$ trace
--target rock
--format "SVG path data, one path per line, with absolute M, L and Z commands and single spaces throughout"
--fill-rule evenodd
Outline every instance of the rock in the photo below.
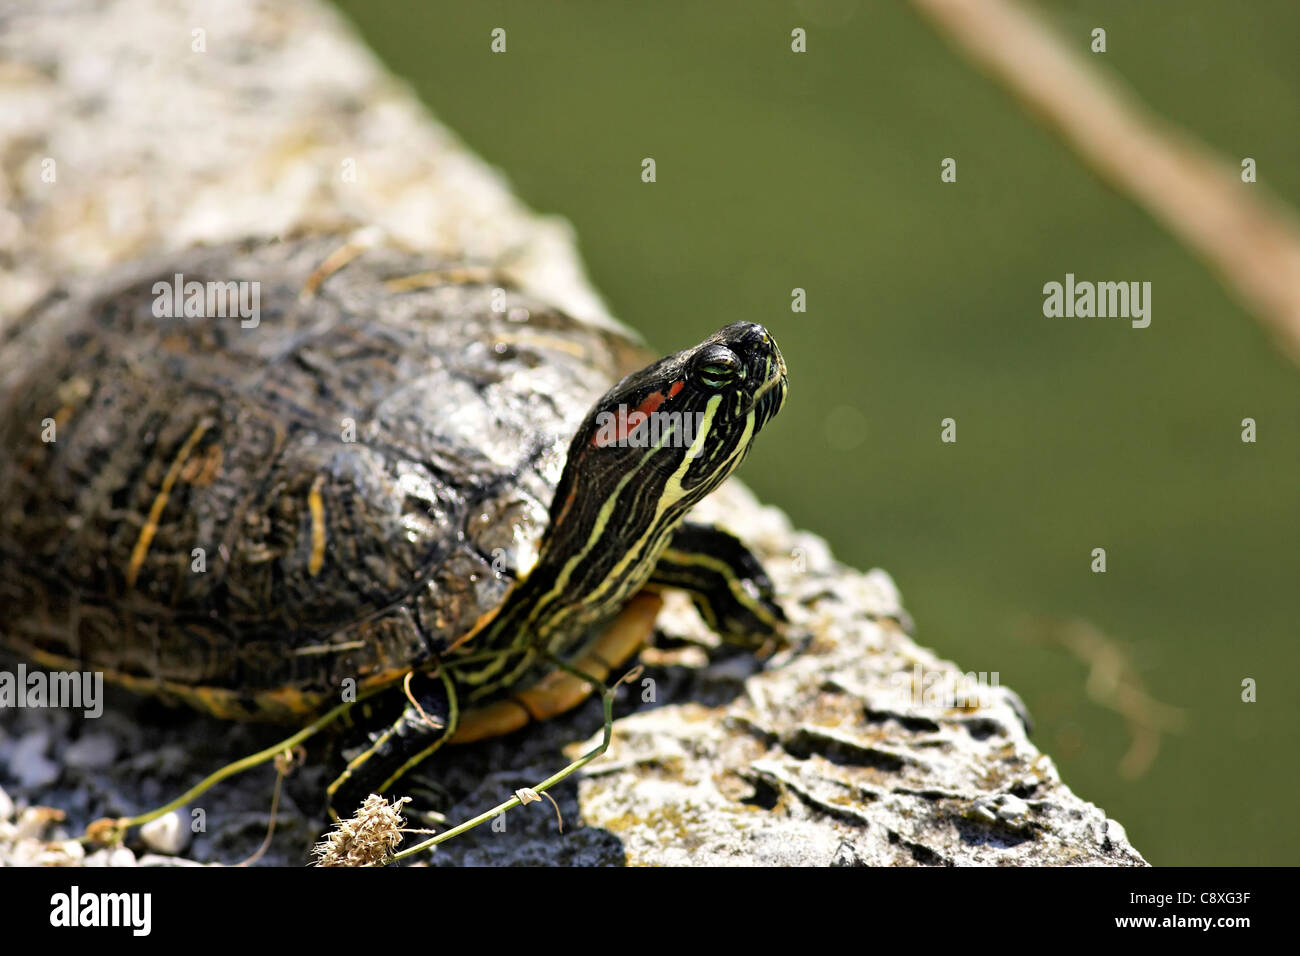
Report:
M 83 865 L 90 867 L 132 867 L 136 865 L 136 858 L 130 850 L 124 847 L 116 847 L 112 848 L 102 848 L 86 855 Z
M 48 807 L 38 806 L 26 807 L 19 813 L 17 822 L 12 833 L 12 838 L 17 841 L 42 839 L 48 836 L 47 829 L 53 825 L 62 822 L 65 818 L 63 812 Z
M 995 795 L 978 797 L 963 813 L 968 819 L 988 823 L 1000 823 L 1012 829 L 1025 829 L 1029 824 L 1030 805 L 1012 794 L 1001 793 Z
M 140 837 L 149 849 L 161 854 L 177 855 L 183 851 L 188 844 L 191 832 L 178 811 L 173 811 L 142 826 L 139 832 Z
M 142 867 L 198 867 L 206 865 L 195 861 L 168 855 L 162 855 L 146 853 L 138 857 L 135 865 Z
M 43 842 L 33 844 L 36 848 L 31 857 L 31 864 L 43 866 L 78 866 L 84 864 L 86 855 L 83 845 L 75 840 L 65 840 L 56 842 Z
M 106 733 L 83 734 L 83 735 L 64 750 L 62 755 L 64 763 L 68 766 L 83 769 L 96 769 L 108 766 L 116 758 L 118 751 L 118 742 L 110 735 Z
M 45 756 L 50 746 L 50 734 L 43 731 L 33 731 L 20 738 L 14 747 L 10 755 L 9 773 L 26 789 L 39 789 L 50 785 L 58 778 L 60 771 L 59 765 Z

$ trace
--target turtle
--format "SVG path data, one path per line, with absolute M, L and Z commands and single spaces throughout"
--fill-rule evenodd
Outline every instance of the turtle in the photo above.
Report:
M 735 471 L 786 398 L 787 366 L 771 334 L 756 322 L 731 322 L 691 347 L 658 358 L 619 327 L 577 318 L 518 288 L 496 270 L 460 260 L 444 262 L 384 242 L 360 248 L 316 236 L 218 244 L 155 257 L 101 278 L 61 287 L 2 333 L 0 359 L 0 645 L 41 666 L 64 672 L 90 668 L 120 685 L 232 720 L 303 724 L 343 701 L 366 701 L 369 716 L 322 801 L 335 819 L 349 815 L 370 794 L 396 793 L 401 777 L 441 747 L 501 735 L 576 706 L 651 634 L 664 589 L 684 590 L 722 641 L 752 650 L 784 640 L 788 622 L 760 560 L 723 528 L 690 520 L 690 509 Z

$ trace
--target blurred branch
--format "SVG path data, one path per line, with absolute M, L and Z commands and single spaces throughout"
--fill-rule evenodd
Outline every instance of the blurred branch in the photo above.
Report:
M 1282 203 L 1261 198 L 1258 186 L 1243 184 L 1236 167 L 1187 134 L 1167 124 L 1055 34 L 1041 18 L 1013 0 L 911 0 L 945 38 L 1057 133 L 1096 175 L 1137 202 L 1216 272 L 1228 291 L 1263 322 L 1292 360 L 1300 364 L 1300 228 L 1291 210 Z
M 1032 637 L 1044 638 L 1060 645 L 1089 667 L 1085 690 L 1090 700 L 1122 716 L 1127 726 L 1131 740 L 1130 747 L 1120 762 L 1119 771 L 1126 779 L 1134 779 L 1145 774 L 1157 756 L 1162 734 L 1181 731 L 1185 724 L 1184 710 L 1159 702 L 1147 691 L 1127 647 L 1084 620 L 1061 622 L 1042 620 L 1031 622 L 1029 632 Z

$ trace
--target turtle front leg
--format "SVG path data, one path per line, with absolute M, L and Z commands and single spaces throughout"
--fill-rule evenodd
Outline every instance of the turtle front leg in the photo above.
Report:
M 381 712 L 375 716 L 381 721 L 378 728 L 367 731 L 361 752 L 351 759 L 345 768 L 327 789 L 329 815 L 336 821 L 352 816 L 370 793 L 389 796 L 397 781 L 450 739 L 459 722 L 454 688 L 447 676 L 412 673 L 402 685 L 374 699 Z M 401 708 L 395 716 L 382 717 L 385 702 Z M 364 711 L 371 709 L 363 705 L 362 728 L 368 723 Z
M 787 619 L 785 613 L 776 601 L 772 584 L 758 559 L 734 535 L 713 526 L 684 521 L 675 532 L 655 567 L 648 584 L 652 588 L 673 588 L 686 591 L 709 626 L 727 642 L 753 647 L 775 638 L 783 638 Z

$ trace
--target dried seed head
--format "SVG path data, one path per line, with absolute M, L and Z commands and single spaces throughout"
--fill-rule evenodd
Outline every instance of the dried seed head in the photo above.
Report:
M 353 818 L 340 821 L 324 840 L 313 848 L 316 866 L 364 866 L 382 863 L 402 841 L 401 829 L 405 822 L 401 815 L 401 806 L 410 801 L 409 797 L 399 798 L 392 806 L 381 796 L 370 794 Z

